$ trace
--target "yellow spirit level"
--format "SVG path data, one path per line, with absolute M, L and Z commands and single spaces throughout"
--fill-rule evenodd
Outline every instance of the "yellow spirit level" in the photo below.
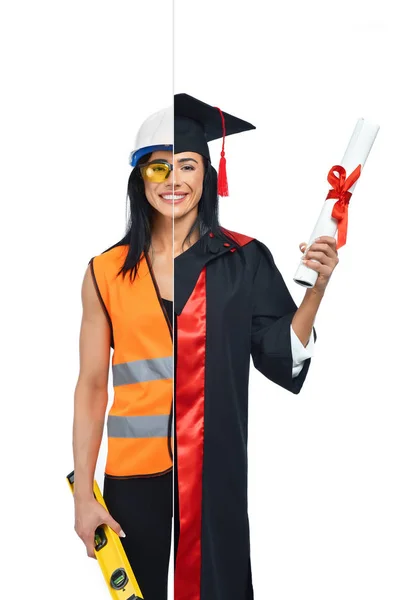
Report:
M 104 524 L 96 528 L 94 541 L 95 543 L 94 551 L 112 598 L 116 600 L 143 600 L 143 596 L 140 590 L 139 586 L 127 557 L 119 536 L 108 526 Z M 95 479 L 93 489 L 96 500 L 107 510 L 108 510 L 96 480 Z M 74 490 L 74 470 L 66 477 L 72 493 Z

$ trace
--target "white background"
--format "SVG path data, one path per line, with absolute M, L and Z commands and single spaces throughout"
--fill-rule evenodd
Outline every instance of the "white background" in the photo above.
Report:
M 309 373 L 300 395 L 291 395 L 252 369 L 250 390 L 249 445 L 249 508 L 255 600 L 371 600 L 400 598 L 400 524 L 398 358 L 395 338 L 399 336 L 398 309 L 398 227 L 399 217 L 398 166 L 400 137 L 398 67 L 399 44 L 398 21 L 385 9 L 385 3 L 345 2 L 211 2 L 191 3 L 175 0 L 175 92 L 186 92 L 255 124 L 258 129 L 226 138 L 226 152 L 230 197 L 221 200 L 221 223 L 226 227 L 255 237 L 268 244 L 296 302 L 300 304 L 305 290 L 292 281 L 300 256 L 299 243 L 308 240 L 329 187 L 326 178 L 329 168 L 341 160 L 357 119 L 362 116 L 382 125 L 350 204 L 348 245 L 339 250 L 340 262 L 329 284 L 315 323 L 318 339 Z M 214 166 L 218 167 L 220 141 L 212 142 Z
M 341 159 L 356 120 L 362 116 L 382 125 L 351 204 L 348 239 L 316 319 L 318 339 L 310 373 L 299 396 L 290 395 L 252 369 L 250 391 L 249 450 L 249 505 L 255 600 L 399 599 L 398 568 L 400 557 L 399 411 L 396 366 L 398 263 L 397 251 L 399 106 L 397 22 L 381 1 L 378 6 L 359 2 L 313 3 L 210 2 L 192 3 L 175 0 L 175 92 L 187 92 L 256 124 L 257 130 L 227 138 L 226 149 L 230 197 L 221 201 L 221 220 L 224 226 L 260 239 L 269 246 L 297 304 L 305 291 L 291 281 L 300 258 L 299 243 L 308 239 L 328 189 L 326 173 Z M 100 571 L 73 530 L 73 501 L 64 476 L 72 469 L 72 425 L 73 393 L 78 373 L 78 341 L 81 313 L 80 286 L 89 259 L 115 242 L 124 234 L 128 159 L 139 124 L 151 113 L 170 103 L 172 92 L 172 8 L 170 2 L 155 0 L 150 5 L 126 0 L 114 2 L 3 2 L 0 15 L 1 83 L 1 127 L 2 361 L 2 524 L 7 553 L 5 568 L 21 566 L 24 582 L 19 590 L 39 593 L 41 598 L 108 598 Z M 1 596 L 16 592 L 13 584 L 3 577 Z M 104 445 L 95 476 L 102 485 Z M 220 143 L 212 143 L 213 163 L 218 166 Z

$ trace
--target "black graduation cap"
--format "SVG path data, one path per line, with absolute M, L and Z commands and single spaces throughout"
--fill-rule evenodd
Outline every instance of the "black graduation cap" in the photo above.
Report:
M 185 93 L 174 94 L 174 152 L 178 153 L 187 151 L 196 152 L 211 160 L 207 142 L 223 137 L 221 156 L 218 174 L 218 195 L 223 196 L 228 196 L 228 189 L 226 173 L 225 144 L 225 136 L 250 130 L 255 129 L 254 125 L 199 100 Z

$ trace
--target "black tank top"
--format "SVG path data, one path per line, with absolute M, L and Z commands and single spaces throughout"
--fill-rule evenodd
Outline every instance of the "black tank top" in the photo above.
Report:
M 163 303 L 167 311 L 168 316 L 172 327 L 173 327 L 174 323 L 173 322 L 173 302 L 172 300 L 168 300 L 164 298 L 162 298 Z

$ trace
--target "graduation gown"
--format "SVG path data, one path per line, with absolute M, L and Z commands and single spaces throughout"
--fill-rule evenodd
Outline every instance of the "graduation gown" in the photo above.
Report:
M 235 244 L 224 243 L 211 233 L 207 233 L 174 260 L 175 401 L 174 405 L 175 563 L 174 587 L 177 600 L 253 600 L 247 496 L 248 387 L 250 362 L 271 381 L 295 394 L 300 392 L 312 359 L 307 359 L 299 375 L 293 379 L 290 325 L 297 308 L 268 248 L 257 239 L 224 229 L 237 240 Z M 243 250 L 243 258 L 237 249 L 239 245 Z

